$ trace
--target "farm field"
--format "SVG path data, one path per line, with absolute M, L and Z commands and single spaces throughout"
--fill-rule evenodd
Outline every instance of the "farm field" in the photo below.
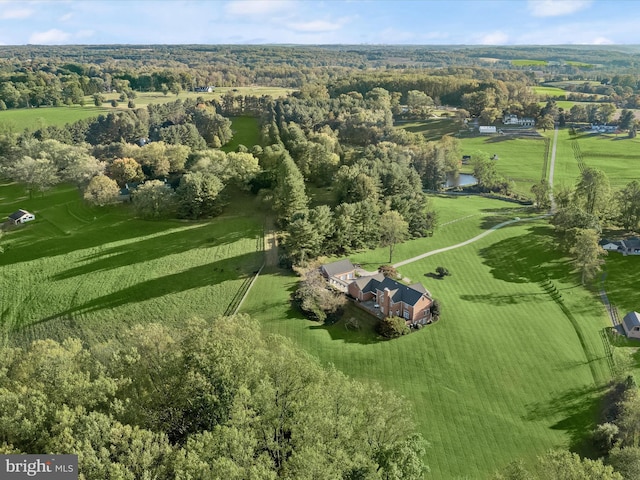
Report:
M 514 66 L 526 66 L 547 65 L 548 61 L 544 60 L 522 59 L 515 59 L 511 60 L 511 62 Z
M 546 99 L 547 97 L 558 98 L 565 98 L 567 92 L 561 88 L 555 87 L 539 86 L 535 86 L 531 88 L 536 94 Z
M 600 333 L 607 323 L 604 309 L 597 299 L 578 285 L 565 260 L 550 246 L 550 227 L 541 220 L 502 228 L 470 245 L 403 266 L 399 271 L 413 281 L 420 281 L 441 301 L 443 313 L 439 322 L 401 339 L 385 342 L 370 334 L 372 326 L 359 316 L 360 330 L 347 329 L 343 320 L 328 327 L 303 319 L 287 302 L 297 278 L 281 270 L 272 270 L 259 278 L 242 310 L 259 319 L 267 332 L 283 334 L 309 352 L 360 381 L 374 381 L 407 397 L 423 435 L 431 444 L 426 457 L 433 479 L 484 478 L 517 458 L 530 459 L 552 447 L 569 446 L 579 451 L 583 438 L 593 425 L 597 399 L 610 373 Z M 506 203 L 477 197 L 438 198 L 433 199 L 447 223 L 430 238 L 422 240 L 423 252 L 460 241 L 464 235 L 474 236 L 495 223 L 481 223 L 483 210 L 500 210 Z M 571 320 L 540 284 L 549 278 L 561 293 L 565 305 L 575 314 Z M 427 277 L 439 264 L 447 267 L 453 274 L 442 281 Z M 378 262 L 378 251 L 351 256 L 354 261 Z M 395 262 L 415 253 L 416 249 L 397 250 Z
M 545 164 L 546 143 L 544 138 L 515 138 L 507 136 L 494 136 L 490 137 L 478 137 L 461 139 L 463 155 L 471 155 L 476 151 L 483 151 L 491 155 L 498 154 L 498 159 L 495 164 L 498 173 L 514 181 L 516 185 L 515 189 L 517 193 L 529 196 L 531 186 L 542 179 L 544 170 L 549 167 Z
M 71 334 L 91 343 L 113 335 L 121 328 L 134 323 L 157 322 L 176 324 L 192 316 L 210 317 L 226 313 L 235 296 L 262 262 L 262 220 L 248 212 L 255 211 L 252 198 L 238 194 L 222 216 L 210 221 L 188 222 L 173 220 L 151 222 L 135 219 L 124 205 L 102 209 L 84 206 L 75 187 L 59 187 L 32 201 L 25 197 L 21 188 L 12 184 L 1 184 L 0 189 L 0 213 L 3 217 L 21 207 L 37 213 L 35 221 L 7 233 L 1 238 L 4 253 L 0 254 L 0 304 L 2 308 L 0 319 L 4 332 L 9 332 L 12 343 L 19 344 L 43 337 L 62 338 Z
M 580 173 L 578 158 L 582 159 L 584 166 L 602 169 L 609 178 L 612 188 L 617 189 L 621 188 L 633 180 L 640 180 L 640 139 L 629 139 L 626 134 L 614 135 L 602 135 L 588 134 L 571 137 L 568 130 L 560 130 L 558 138 L 555 175 L 554 179 L 556 186 L 561 184 L 572 185 L 577 181 Z M 553 133 L 547 132 L 550 138 Z
M 119 106 L 115 108 L 110 106 L 108 102 L 99 107 L 94 106 L 92 97 L 85 97 L 86 105 L 82 106 L 77 105 L 71 106 L 33 108 L 29 109 L 16 109 L 0 111 L 0 126 L 5 125 L 17 131 L 25 130 L 25 128 L 36 129 L 48 126 L 62 126 L 82 119 L 95 117 L 106 114 L 115 110 L 128 110 L 127 102 L 119 102 Z M 184 100 L 190 98 L 220 99 L 226 92 L 236 90 L 232 93 L 239 95 L 253 95 L 257 96 L 268 95 L 276 97 L 285 96 L 294 90 L 275 87 L 219 87 L 214 93 L 182 92 L 178 95 L 169 94 L 166 96 L 159 92 L 137 92 L 137 96 L 134 100 L 136 108 L 144 107 L 150 104 L 156 104 L 172 102 L 177 99 Z M 119 94 L 115 93 L 105 94 L 107 101 L 118 99 Z

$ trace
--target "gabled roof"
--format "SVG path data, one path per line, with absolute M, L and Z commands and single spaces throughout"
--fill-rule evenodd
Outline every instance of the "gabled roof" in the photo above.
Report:
M 629 331 L 633 329 L 634 327 L 639 326 L 640 328 L 640 315 L 639 313 L 634 311 L 635 312 L 629 312 L 623 319 L 623 323 L 626 330 Z
M 635 249 L 640 248 L 640 239 L 633 237 L 632 238 L 624 240 L 620 242 L 624 248 L 631 249 Z
M 599 245 L 602 246 L 610 244 L 620 245 L 620 241 L 615 241 L 607 239 L 603 239 L 599 241 Z
M 349 259 L 345 259 L 339 261 L 330 263 L 322 266 L 323 270 L 325 271 L 328 276 L 337 276 L 341 274 L 355 270 L 355 267 Z
M 27 211 L 21 209 L 11 214 L 8 218 L 12 220 L 17 220 L 24 216 L 24 215 L 28 215 L 31 214 Z
M 375 275 L 357 278 L 354 282 L 363 293 L 371 292 L 375 291 L 378 285 L 383 281 L 385 277 L 381 272 Z
M 404 302 L 405 304 L 413 306 L 424 296 L 428 296 L 426 290 L 423 286 L 421 290 L 415 288 L 415 284 L 412 286 L 407 286 L 389 278 L 385 278 L 376 288 L 379 290 L 389 289 L 389 293 L 391 300 L 395 303 Z

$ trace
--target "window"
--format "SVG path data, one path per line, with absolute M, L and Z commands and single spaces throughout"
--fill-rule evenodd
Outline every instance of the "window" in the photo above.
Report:
M 409 319 L 410 318 L 409 316 L 409 312 L 406 308 L 403 313 L 403 315 L 405 319 Z

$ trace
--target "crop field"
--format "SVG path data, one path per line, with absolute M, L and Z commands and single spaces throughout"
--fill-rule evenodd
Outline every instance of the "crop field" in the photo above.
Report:
M 127 206 L 115 206 L 104 209 L 88 207 L 81 203 L 76 187 L 59 187 L 32 200 L 25 197 L 22 188 L 12 184 L 1 184 L 0 189 L 0 213 L 3 217 L 21 207 L 36 213 L 36 220 L 6 233 L 0 241 L 5 251 L 0 256 L 0 285 L 1 325 L 13 343 L 19 344 L 43 337 L 62 338 L 71 334 L 92 343 L 116 334 L 120 328 L 134 323 L 159 322 L 175 325 L 192 316 L 210 317 L 226 313 L 229 306 L 262 261 L 261 242 L 263 221 L 247 212 L 254 211 L 253 199 L 237 194 L 225 214 L 213 220 L 200 222 L 168 221 L 144 221 L 133 218 Z
M 108 102 L 99 107 L 93 106 L 93 97 L 85 97 L 85 106 L 76 105 L 72 106 L 48 107 L 0 111 L 0 126 L 4 125 L 18 131 L 28 128 L 33 130 L 48 126 L 62 126 L 82 119 L 95 117 L 106 114 L 115 110 L 128 110 L 127 102 L 119 102 L 118 108 L 111 107 Z M 156 104 L 172 102 L 178 99 L 184 100 L 190 98 L 220 99 L 228 90 L 237 95 L 253 95 L 257 96 L 268 95 L 275 97 L 285 96 L 294 90 L 276 87 L 254 87 L 219 87 L 213 93 L 182 92 L 178 95 L 169 94 L 166 96 L 159 92 L 138 92 L 134 102 L 137 108 L 146 106 L 150 104 Z M 119 97 L 118 93 L 105 94 L 105 98 L 110 101 Z
M 548 97 L 557 98 L 565 98 L 567 92 L 560 88 L 556 87 L 538 86 L 531 87 L 535 93 L 545 99 Z
M 588 134 L 571 137 L 567 129 L 559 131 L 556 159 L 555 184 L 574 185 L 580 174 L 580 165 L 598 168 L 604 171 L 609 178 L 612 188 L 618 189 L 623 187 L 632 180 L 640 180 L 640 139 L 630 139 L 626 134 L 614 135 L 608 135 Z
M 548 168 L 545 162 L 547 147 L 545 138 L 515 138 L 508 136 L 494 136 L 490 137 L 478 137 L 461 139 L 463 155 L 471 155 L 477 151 L 484 151 L 491 156 L 495 154 L 499 157 L 495 163 L 498 173 L 514 181 L 516 192 L 525 195 L 530 195 L 530 189 L 533 184 L 538 182 L 542 179 L 544 170 Z
M 379 341 L 372 331 L 372 323 L 358 313 L 346 312 L 358 320 L 359 328 L 349 327 L 342 320 L 328 327 L 303 319 L 287 300 L 296 285 L 296 277 L 276 269 L 260 277 L 242 309 L 259 319 L 267 332 L 282 334 L 307 351 L 360 381 L 373 381 L 402 394 L 409 402 L 422 434 L 431 444 L 425 460 L 431 469 L 430 479 L 484 478 L 515 459 L 529 460 L 553 447 L 569 446 L 580 451 L 584 437 L 594 425 L 599 395 L 611 374 L 601 334 L 607 322 L 601 303 L 578 284 L 567 263 L 550 244 L 550 228 L 544 221 L 534 221 L 502 228 L 472 244 L 403 266 L 399 272 L 413 281 L 421 281 L 443 305 L 440 321 L 408 336 L 392 341 Z M 422 242 L 423 252 L 472 237 L 500 220 L 495 214 L 486 221 L 485 210 L 498 211 L 511 206 L 503 202 L 475 197 L 448 198 L 438 197 L 433 200 L 446 223 L 429 239 L 413 241 Z M 352 260 L 375 263 L 382 251 L 352 255 Z M 429 276 L 441 264 L 453 274 L 441 281 Z M 417 253 L 416 248 L 397 249 L 395 262 Z M 548 293 L 550 284 L 561 294 L 554 297 Z M 510 210 L 501 216 L 514 215 Z M 565 308 L 574 313 L 568 317 Z

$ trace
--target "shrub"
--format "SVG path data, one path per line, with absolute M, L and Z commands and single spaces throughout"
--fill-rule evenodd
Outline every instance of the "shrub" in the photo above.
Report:
M 378 325 L 378 333 L 387 338 L 396 338 L 410 333 L 410 330 L 403 318 L 394 316 L 383 318 Z
M 300 281 L 298 288 L 294 295 L 294 302 L 303 313 L 310 319 L 320 322 L 330 323 L 337 320 L 342 314 L 347 300 L 343 294 L 329 290 L 325 280 L 316 268 L 306 273 L 304 279 Z
M 398 277 L 398 273 L 395 267 L 393 267 L 393 265 L 386 264 L 388 265 L 382 265 L 378 267 L 378 272 L 383 274 L 385 277 L 394 279 Z
M 115 108 L 116 107 L 118 107 L 118 101 L 114 99 L 115 100 L 111 100 L 110 105 L 111 103 L 111 106 Z
M 449 271 L 444 267 L 440 266 L 436 268 L 436 272 L 439 277 L 441 278 L 451 275 Z

